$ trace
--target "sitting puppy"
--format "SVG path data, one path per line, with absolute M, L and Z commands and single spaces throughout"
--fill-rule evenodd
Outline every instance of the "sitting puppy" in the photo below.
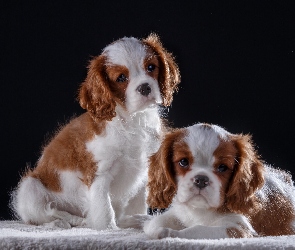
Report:
M 220 127 L 215 125 L 199 124 L 187 128 L 175 130 L 166 136 L 158 152 L 151 157 L 150 162 L 148 188 L 149 186 L 148 205 L 152 208 L 166 208 L 171 204 L 168 211 L 144 223 L 144 230 L 151 238 L 158 239 L 166 237 L 174 237 L 194 239 L 208 239 L 235 238 L 259 236 L 271 236 L 294 234 L 295 203 L 294 199 L 295 193 L 291 176 L 282 170 L 278 170 L 264 164 L 259 158 L 254 149 L 249 135 L 231 134 Z
M 72 120 L 60 130 L 44 149 L 35 169 L 27 171 L 12 196 L 12 206 L 18 217 L 25 222 L 38 225 L 43 224 L 68 228 L 72 226 L 83 225 L 100 230 L 120 226 L 120 220 L 126 220 L 126 216 L 146 212 L 145 193 L 147 179 L 148 157 L 157 150 L 160 144 L 159 140 L 165 130 L 158 108 L 158 104 L 169 106 L 180 79 L 179 71 L 172 55 L 164 49 L 157 35 L 152 34 L 142 41 L 134 38 L 123 38 L 107 46 L 100 55 L 94 58 L 90 63 L 87 76 L 79 91 L 79 100 L 81 105 L 87 112 Z

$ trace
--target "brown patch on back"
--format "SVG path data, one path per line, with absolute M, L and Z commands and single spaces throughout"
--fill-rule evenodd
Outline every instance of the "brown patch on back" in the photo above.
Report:
M 106 126 L 105 122 L 98 124 L 96 124 L 88 113 L 85 113 L 79 117 L 74 119 L 63 128 L 59 132 L 44 149 L 42 156 L 38 162 L 36 168 L 28 172 L 27 175 L 38 179 L 43 183 L 45 187 L 53 191 L 57 192 L 61 191 L 61 188 L 58 171 L 62 170 L 81 171 L 83 178 L 80 180 L 88 186 L 90 186 L 94 178 L 97 167 L 96 163 L 94 162 L 91 154 L 86 149 L 86 142 L 92 139 L 95 134 L 101 134 Z
M 252 144 L 251 137 L 247 135 L 233 135 L 230 141 L 221 143 L 214 153 L 216 158 L 215 167 L 220 164 L 225 164 L 232 170 L 219 175 L 222 184 L 221 197 L 224 199 L 217 211 L 221 213 L 226 213 L 231 212 L 245 215 L 249 220 L 256 232 L 261 236 L 274 236 L 295 234 L 295 232 L 291 225 L 295 217 L 294 207 L 290 201 L 276 190 L 272 190 L 266 193 L 266 201 L 260 199 L 255 193 L 258 190 L 264 185 L 264 167 Z M 230 237 L 248 237 L 244 230 L 239 230 L 231 228 L 227 230 Z M 274 170 L 281 172 L 279 174 L 285 179 L 288 184 L 293 185 L 290 175 L 285 172 L 278 170 Z M 227 154 L 231 156 L 227 158 L 222 158 Z
M 258 234 L 262 236 L 271 236 L 288 235 L 295 234 L 295 232 L 291 225 L 295 218 L 295 213 L 294 208 L 291 202 L 285 197 L 278 193 L 276 194 L 272 194 L 268 196 L 267 201 L 262 203 L 262 207 L 260 211 L 255 214 L 249 214 L 251 224 Z
M 252 238 L 253 236 L 253 235 L 250 230 L 240 225 L 240 228 L 229 228 L 227 229 L 227 233 L 230 238 Z

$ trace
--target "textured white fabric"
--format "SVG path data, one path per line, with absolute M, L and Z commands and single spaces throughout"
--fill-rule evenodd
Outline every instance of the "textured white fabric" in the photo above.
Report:
M 142 231 L 133 229 L 126 229 L 98 231 L 86 228 L 58 229 L 54 229 L 43 226 L 38 226 L 26 225 L 17 221 L 0 221 L 0 249 L 252 249 L 295 249 L 295 235 L 289 236 L 269 237 L 265 237 L 245 239 L 231 239 L 209 240 L 190 240 L 174 238 L 168 238 L 160 240 L 150 240 Z

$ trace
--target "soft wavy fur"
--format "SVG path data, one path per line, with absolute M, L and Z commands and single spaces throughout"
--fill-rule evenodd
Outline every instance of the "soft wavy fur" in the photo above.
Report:
M 226 194 L 225 202 L 225 206 L 231 211 L 237 213 L 248 214 L 250 210 L 256 211 L 261 208 L 256 196 L 254 195 L 257 190 L 261 189 L 264 184 L 264 165 L 260 158 L 255 149 L 250 135 L 232 135 L 231 139 L 237 149 L 236 161 L 237 161 L 236 165 L 233 172 L 232 179 L 229 184 Z
M 163 103 L 166 107 L 170 105 L 173 99 L 173 93 L 178 90 L 177 89 L 178 84 L 180 81 L 180 74 L 178 66 L 175 61 L 175 59 L 172 54 L 167 51 L 163 46 L 158 36 L 154 32 L 145 39 L 143 39 L 143 42 L 147 44 L 147 46 L 151 47 L 156 52 L 160 59 L 161 65 L 160 70 L 161 68 L 159 81 L 162 95 L 164 100 Z
M 115 108 L 116 106 L 116 100 L 114 98 L 108 83 L 109 80 L 107 74 L 105 73 L 107 65 L 106 64 L 107 59 L 105 55 L 101 55 L 92 59 L 88 67 L 88 73 L 86 79 L 80 87 L 78 96 L 81 107 L 87 110 L 96 121 L 109 120 L 116 116 Z M 158 35 L 152 32 L 148 37 L 141 40 L 145 45 L 152 50 L 159 60 L 160 65 L 159 70 L 159 83 L 164 106 L 167 107 L 172 104 L 173 95 L 178 89 L 177 87 L 181 79 L 179 69 L 172 54 L 165 49 L 162 44 Z
M 79 102 L 82 108 L 86 109 L 91 115 L 94 120 L 99 121 L 107 120 L 109 121 L 116 116 L 115 110 L 116 102 L 111 91 L 109 87 L 108 80 L 107 76 L 105 72 L 106 64 L 106 56 L 101 55 L 92 59 L 88 67 L 88 71 L 86 79 L 80 88 L 79 93 Z
M 172 160 L 173 149 L 173 145 L 176 141 L 181 139 L 184 135 L 181 130 L 175 129 L 172 132 L 166 135 L 164 140 L 163 140 L 159 150 L 155 154 L 151 156 L 149 161 L 148 182 L 147 186 L 149 191 L 147 201 L 148 204 L 152 209 L 157 208 L 167 208 L 169 207 L 176 192 L 176 183 Z
M 269 166 L 262 161 L 256 150 L 250 135 L 232 134 L 217 125 L 197 124 L 193 126 L 181 129 L 175 129 L 165 136 L 158 151 L 150 157 L 150 162 L 148 186 L 149 194 L 147 200 L 148 205 L 153 208 L 169 208 L 167 212 L 145 223 L 144 231 L 152 238 L 176 237 L 197 239 L 204 238 L 244 237 L 286 235 L 295 233 L 295 190 L 291 175 L 285 171 Z
M 160 104 L 167 106 L 172 103 L 172 94 L 176 91 L 180 78 L 178 67 L 171 54 L 164 49 L 157 35 L 152 34 L 145 39 L 138 39 L 131 37 L 125 37 L 114 42 L 104 48 L 101 55 L 93 58 L 90 62 L 86 79 L 80 86 L 78 96 L 81 107 L 87 109 L 85 113 L 73 119 L 58 131 L 52 139 L 44 148 L 35 168 L 26 172 L 12 196 L 12 205 L 15 212 L 24 222 L 38 225 L 43 224 L 67 228 L 84 225 L 99 230 L 129 226 L 132 215 L 146 213 L 146 192 L 148 157 L 158 149 L 162 137 L 167 130 L 159 111 Z M 131 222 L 133 227 L 139 227 L 140 223 Z

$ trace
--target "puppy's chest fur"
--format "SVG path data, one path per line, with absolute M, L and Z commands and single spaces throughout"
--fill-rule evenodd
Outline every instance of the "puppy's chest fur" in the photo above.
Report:
M 107 124 L 104 132 L 100 135 L 95 135 L 94 138 L 86 143 L 86 149 L 93 155 L 93 159 L 97 165 L 96 178 L 105 174 L 111 175 L 112 182 L 111 180 L 110 193 L 118 198 L 134 196 L 139 189 L 145 186 L 147 173 L 147 158 L 159 148 L 160 119 L 158 118 L 151 123 L 149 120 L 147 115 L 143 113 L 135 116 L 131 119 L 127 121 L 119 117 L 117 117 Z
M 182 212 L 177 212 L 177 216 L 181 224 L 186 228 L 191 227 L 197 225 L 213 226 L 214 225 L 214 221 L 218 218 L 218 216 L 215 212 L 204 209 L 197 208 L 195 209 L 189 206 L 188 206 L 181 204 L 175 204 L 173 210 L 176 211 L 180 211 Z

